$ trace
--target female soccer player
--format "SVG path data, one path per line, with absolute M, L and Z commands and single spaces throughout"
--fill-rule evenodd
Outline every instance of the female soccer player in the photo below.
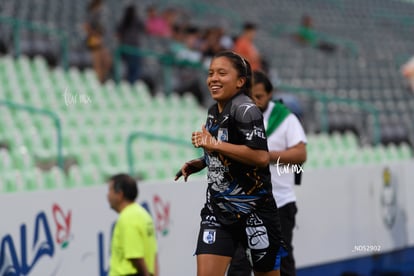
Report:
M 252 83 L 252 74 L 249 62 L 240 56 L 232 52 L 225 51 L 215 55 L 211 62 L 207 79 L 207 84 L 212 97 L 217 102 L 209 108 L 206 124 L 201 131 L 192 132 L 192 142 L 195 147 L 202 147 L 204 151 L 204 157 L 186 162 L 177 175 L 176 180 L 183 174 L 185 182 L 189 175 L 208 166 L 206 201 L 205 205 L 201 211 L 201 222 L 196 252 L 197 258 L 197 276 L 213 276 L 224 275 L 238 244 L 242 244 L 247 251 L 256 276 L 268 276 L 279 275 L 280 260 L 283 249 L 278 211 L 272 192 L 269 168 L 269 156 L 262 114 L 249 97 Z

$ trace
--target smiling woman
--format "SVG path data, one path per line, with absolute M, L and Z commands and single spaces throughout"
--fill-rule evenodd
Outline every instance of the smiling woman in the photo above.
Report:
M 209 108 L 206 122 L 201 131 L 193 132 L 192 137 L 193 146 L 204 148 L 204 156 L 198 159 L 192 160 L 184 164 L 176 179 L 183 175 L 185 182 L 190 174 L 208 167 L 207 179 L 208 183 L 205 206 L 201 211 L 201 222 L 196 252 L 197 258 L 197 276 L 218 275 L 224 275 L 238 245 L 241 244 L 245 250 L 249 251 L 255 275 L 279 275 L 280 258 L 283 251 L 280 226 L 276 203 L 272 196 L 269 167 L 269 156 L 262 114 L 250 98 L 252 82 L 252 74 L 250 64 L 243 58 L 233 52 L 219 52 L 213 57 L 208 71 L 207 84 L 212 97 L 217 102 Z
M 213 99 L 217 101 L 220 113 L 227 101 L 228 101 L 235 95 L 240 92 L 241 88 L 245 88 L 243 90 L 247 95 L 250 91 L 251 87 L 251 79 L 252 75 L 247 73 L 250 71 L 250 65 L 242 58 L 236 54 L 231 52 L 223 52 L 216 55 L 212 61 L 208 73 L 207 84 Z

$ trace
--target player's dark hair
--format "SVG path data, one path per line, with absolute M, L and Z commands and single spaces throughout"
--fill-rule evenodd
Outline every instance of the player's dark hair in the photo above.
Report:
M 111 176 L 108 181 L 113 182 L 113 186 L 115 193 L 122 192 L 125 198 L 130 201 L 135 201 L 138 195 L 138 191 L 137 182 L 135 179 L 128 175 L 123 173 L 122 173 Z
M 221 57 L 225 57 L 232 63 L 233 67 L 237 70 L 238 74 L 239 77 L 243 77 L 245 78 L 245 82 L 243 86 L 242 86 L 240 90 L 246 95 L 250 97 L 251 93 L 252 85 L 252 72 L 250 64 L 247 60 L 236 53 L 231 51 L 223 51 L 214 55 L 213 59 L 216 58 Z
M 267 93 L 268 94 L 272 93 L 273 89 L 274 89 L 272 84 L 269 79 L 264 72 L 260 71 L 254 71 L 253 74 L 253 81 L 254 85 L 260 84 L 260 83 L 264 85 L 265 90 Z

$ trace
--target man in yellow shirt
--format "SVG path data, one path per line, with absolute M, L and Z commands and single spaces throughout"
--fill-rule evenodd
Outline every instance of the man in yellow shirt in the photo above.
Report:
M 135 203 L 138 193 L 137 182 L 131 176 L 124 174 L 118 174 L 111 177 L 108 182 L 108 200 L 112 209 L 119 213 L 119 217 L 115 225 L 112 238 L 109 276 L 146 276 L 157 275 L 157 245 L 156 234 L 154 224 L 150 215 L 142 206 Z

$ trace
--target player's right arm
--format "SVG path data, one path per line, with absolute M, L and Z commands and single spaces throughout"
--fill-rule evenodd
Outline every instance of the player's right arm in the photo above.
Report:
M 201 158 L 194 159 L 187 162 L 182 166 L 181 170 L 178 171 L 175 176 L 175 181 L 179 179 L 182 176 L 184 176 L 184 181 L 187 181 L 188 177 L 192 174 L 198 172 L 206 167 L 206 164 L 204 160 L 204 157 L 199 157 Z

